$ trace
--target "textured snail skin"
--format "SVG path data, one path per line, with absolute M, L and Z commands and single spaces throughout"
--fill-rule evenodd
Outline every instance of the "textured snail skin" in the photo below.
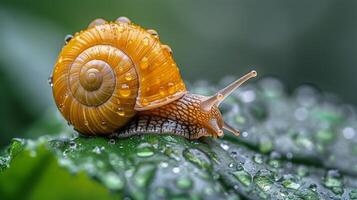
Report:
M 216 137 L 219 136 L 215 130 L 211 126 L 208 122 L 214 119 L 219 127 L 223 127 L 223 120 L 220 112 L 216 106 L 208 112 L 202 112 L 200 108 L 200 104 L 205 98 L 204 96 L 188 93 L 181 98 L 175 101 L 157 108 L 138 113 L 138 116 L 134 119 L 122 130 L 115 135 L 119 137 L 127 137 L 132 135 L 148 133 L 163 134 L 171 133 L 185 137 L 189 139 L 196 139 L 205 136 L 212 136 Z
M 218 137 L 223 136 L 223 129 L 239 136 L 239 131 L 225 123 L 218 108 L 219 104 L 229 95 L 244 82 L 258 74 L 254 71 L 250 72 L 213 95 L 209 97 L 188 93 L 180 75 L 179 70 L 172 56 L 172 51 L 170 47 L 161 43 L 157 32 L 151 29 L 147 30 L 133 24 L 127 17 L 120 17 L 114 22 L 107 22 L 102 19 L 97 19 L 90 23 L 87 29 L 75 34 L 74 37 L 66 36 L 66 43 L 58 57 L 52 77 L 52 86 L 55 103 L 66 120 L 79 132 L 86 135 L 115 135 L 119 137 L 127 137 L 135 134 L 148 133 L 160 134 L 171 133 L 191 139 L 196 139 L 203 136 L 209 136 Z

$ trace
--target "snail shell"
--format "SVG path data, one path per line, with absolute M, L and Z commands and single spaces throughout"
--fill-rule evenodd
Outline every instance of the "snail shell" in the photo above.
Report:
M 87 29 L 75 34 L 62 49 L 57 60 L 52 77 L 53 89 L 53 95 L 57 106 L 66 120 L 82 133 L 91 135 L 111 133 L 125 125 L 137 112 L 156 108 L 174 101 L 186 94 L 185 85 L 181 78 L 178 67 L 173 59 L 171 49 L 159 41 L 157 32 L 152 30 L 148 31 L 132 23 L 124 16 L 113 22 L 107 22 L 101 19 L 93 21 Z

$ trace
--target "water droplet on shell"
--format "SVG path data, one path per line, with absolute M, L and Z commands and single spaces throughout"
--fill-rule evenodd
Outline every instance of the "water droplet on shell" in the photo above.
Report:
M 119 87 L 122 87 L 119 89 L 119 93 L 122 97 L 126 97 L 130 96 L 131 92 L 131 91 L 128 85 L 127 84 L 123 84 Z
M 150 45 L 149 44 L 149 38 L 145 37 L 143 40 L 143 44 L 146 46 Z
M 125 112 L 123 108 L 118 108 L 117 111 L 118 115 L 123 116 L 125 116 Z
M 48 79 L 48 83 L 52 88 L 53 86 L 53 77 L 51 75 Z
M 69 42 L 73 37 L 74 36 L 69 34 L 65 36 L 64 41 L 65 44 L 68 44 Z
M 143 57 L 140 63 L 140 68 L 143 70 L 147 69 L 149 65 L 148 58 L 147 57 Z
M 148 29 L 147 32 L 149 33 L 153 36 L 158 39 L 159 37 L 159 36 L 156 30 L 150 29 Z

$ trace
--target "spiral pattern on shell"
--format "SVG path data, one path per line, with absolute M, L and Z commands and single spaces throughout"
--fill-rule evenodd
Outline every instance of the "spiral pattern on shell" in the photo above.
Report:
M 140 27 L 124 20 L 109 23 L 99 20 L 92 23 L 89 28 L 76 34 L 61 51 L 54 69 L 53 78 L 53 93 L 57 106 L 65 118 L 80 132 L 86 134 L 108 134 L 122 127 L 135 115 L 137 111 L 151 109 L 171 102 L 179 98 L 186 93 L 186 89 L 170 51 L 168 47 L 160 43 L 156 33 L 148 32 Z

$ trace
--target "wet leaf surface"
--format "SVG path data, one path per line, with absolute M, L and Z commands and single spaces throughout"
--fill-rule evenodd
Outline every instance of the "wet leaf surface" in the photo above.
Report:
M 24 186 L 31 180 L 36 191 L 46 190 L 48 196 L 55 189 L 44 183 L 44 177 L 49 176 L 50 169 L 56 169 L 56 173 L 51 174 L 58 187 L 66 188 L 69 183 L 57 178 L 57 171 L 61 172 L 61 176 L 71 180 L 72 193 L 84 191 L 79 180 L 89 186 L 87 192 L 102 195 L 101 200 L 116 197 L 127 197 L 133 199 L 283 199 L 357 199 L 357 136 L 355 132 L 357 128 L 355 109 L 327 95 L 319 93 L 316 89 L 306 86 L 298 88 L 291 96 L 287 95 L 282 84 L 274 79 L 263 79 L 255 85 L 249 85 L 241 89 L 228 98 L 222 107 L 225 119 L 242 132 L 242 136 L 238 138 L 228 134 L 222 139 L 203 138 L 199 140 L 191 141 L 173 135 L 149 135 L 137 136 L 125 139 L 79 137 L 64 125 L 56 135 L 32 140 L 14 139 L 12 143 L 1 155 L 0 164 L 2 171 L 0 175 L 0 197 L 8 197 L 26 190 Z M 202 83 L 193 85 L 193 90 L 208 94 L 213 93 L 217 88 Z M 97 184 L 99 192 L 90 187 Z M 86 196 L 90 199 L 99 198 L 95 196 Z

